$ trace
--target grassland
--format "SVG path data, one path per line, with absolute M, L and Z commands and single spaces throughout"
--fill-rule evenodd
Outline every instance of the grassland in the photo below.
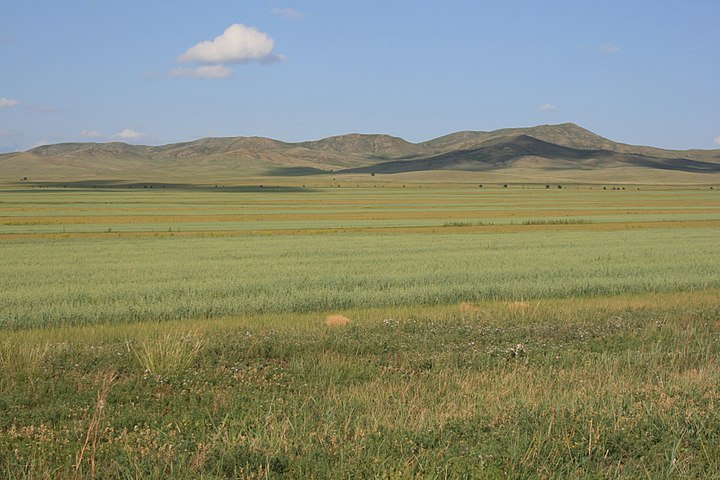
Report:
M 205 318 L 261 313 L 285 313 L 382 306 L 453 304 L 494 299 L 533 299 L 651 292 L 694 291 L 720 287 L 720 254 L 713 229 L 678 228 L 605 232 L 532 232 L 525 234 L 415 234 L 356 234 L 224 237 L 220 238 L 179 237 L 114 239 L 83 239 L 5 242 L 1 281 L 0 326 L 5 329 L 159 320 Z
M 720 192 L 706 188 L 602 190 L 598 185 L 549 190 L 541 187 L 422 187 L 212 189 L 0 189 L 0 435 L 0 472 L 11 478 L 720 478 L 720 425 Z M 345 316 L 346 322 L 324 322 L 330 314 Z
M 242 235 L 249 233 L 301 233 L 352 229 L 362 231 L 429 229 L 443 226 L 449 222 L 476 222 L 491 223 L 499 230 L 509 226 L 543 220 L 590 221 L 603 227 L 589 227 L 602 230 L 613 227 L 609 223 L 621 224 L 622 228 L 651 226 L 660 222 L 680 222 L 685 226 L 690 222 L 719 226 L 718 191 L 701 186 L 695 189 L 630 187 L 626 190 L 602 190 L 602 186 L 580 186 L 561 189 L 545 189 L 545 185 L 500 187 L 412 185 L 406 187 L 391 185 L 332 188 L 325 186 L 259 187 L 239 189 L 211 188 L 193 190 L 177 189 L 103 189 L 27 188 L 2 191 L 0 207 L 0 238 L 11 239 L 23 234 L 30 238 L 35 235 L 152 233 L 163 234 L 184 233 Z

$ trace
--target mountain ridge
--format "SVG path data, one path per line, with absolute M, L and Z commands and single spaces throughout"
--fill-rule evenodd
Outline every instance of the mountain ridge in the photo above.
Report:
M 502 129 L 493 131 L 459 131 L 422 142 L 413 143 L 392 135 L 352 133 L 303 142 L 288 142 L 262 137 L 212 137 L 158 146 L 134 145 L 121 142 L 70 142 L 39 146 L 26 151 L 0 155 L 0 179 L 10 181 L 25 177 L 42 180 L 134 178 L 151 179 L 160 177 L 195 179 L 202 181 L 259 176 L 296 176 L 330 174 L 396 174 L 456 170 L 478 173 L 511 173 L 519 169 L 528 170 L 528 175 L 545 172 L 603 170 L 605 174 L 621 167 L 650 172 L 654 170 L 673 171 L 691 175 L 719 174 L 720 170 L 720 150 L 669 150 L 614 142 L 572 123 L 564 124 Z
M 548 142 L 581 149 L 603 149 L 627 152 L 639 149 L 646 149 L 669 156 L 668 153 L 706 156 L 710 154 L 720 161 L 720 150 L 689 149 L 684 150 L 661 149 L 656 147 L 632 145 L 612 141 L 596 134 L 573 123 L 564 123 L 502 129 L 491 131 L 462 131 L 450 133 L 430 140 L 414 143 L 395 136 L 384 134 L 373 134 L 351 133 L 333 136 L 311 141 L 289 142 L 258 136 L 204 137 L 196 140 L 153 146 L 120 142 L 67 142 L 38 146 L 22 152 L 12 152 L 1 155 L 28 153 L 42 155 L 68 153 L 78 150 L 99 148 L 121 154 L 133 152 L 153 156 L 179 148 L 186 148 L 201 145 L 232 145 L 239 149 L 247 148 L 254 149 L 261 147 L 268 150 L 287 148 L 305 148 L 322 150 L 354 155 L 377 154 L 399 155 L 398 151 L 390 151 L 393 147 L 397 150 L 410 150 L 414 153 L 431 153 L 449 149 L 478 145 L 498 137 L 525 134 Z M 222 153 L 226 153 L 234 149 L 222 148 Z M 200 154 L 219 153 L 204 151 Z
M 581 149 L 550 143 L 526 134 L 521 134 L 510 138 L 503 137 L 485 142 L 478 148 L 455 151 L 428 158 L 389 161 L 372 166 L 343 170 L 337 173 L 403 173 L 421 170 L 453 169 L 471 171 L 485 171 L 493 169 L 511 168 L 517 162 L 530 157 L 537 157 L 558 162 L 573 162 L 576 168 L 595 168 L 599 167 L 612 168 L 620 167 L 625 165 L 654 168 L 665 170 L 677 170 L 698 173 L 720 173 L 720 164 L 681 158 L 673 158 L 655 157 L 638 153 L 632 154 L 602 149 Z

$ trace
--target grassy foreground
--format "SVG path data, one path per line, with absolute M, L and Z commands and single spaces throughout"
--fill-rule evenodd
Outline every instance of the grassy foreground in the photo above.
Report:
M 474 186 L 340 188 L 134 189 L 4 189 L 0 197 L 0 479 L 424 478 L 720 478 L 720 198 L 717 190 L 580 186 L 569 188 Z
M 64 328 L 7 333 L 0 346 L 0 470 L 9 478 L 461 478 L 718 478 L 720 463 L 720 294 L 715 292 L 527 302 L 488 302 L 447 307 L 351 310 L 327 323 L 320 314 L 295 314 L 178 322 Z

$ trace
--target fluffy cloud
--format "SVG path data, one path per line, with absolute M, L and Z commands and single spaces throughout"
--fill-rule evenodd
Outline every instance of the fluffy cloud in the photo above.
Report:
M 91 130 L 83 130 L 80 132 L 81 136 L 88 138 L 100 138 L 104 137 L 104 134 L 100 132 Z
M 209 66 L 201 66 L 197 68 L 177 68 L 169 72 L 169 75 L 173 77 L 189 77 L 212 78 L 227 78 L 233 75 L 233 71 L 223 65 L 211 65 Z
M 249 27 L 242 24 L 233 24 L 225 30 L 223 34 L 217 37 L 213 41 L 208 40 L 201 42 L 190 48 L 183 54 L 178 57 L 178 62 L 188 62 L 202 64 L 230 64 L 254 61 L 265 63 L 270 63 L 282 60 L 283 57 L 274 53 L 274 40 L 269 36 L 253 27 Z
M 542 111 L 553 111 L 557 109 L 557 106 L 553 104 L 549 103 L 546 103 L 539 107 L 539 109 Z
M 270 12 L 274 15 L 281 16 L 287 18 L 302 18 L 303 14 L 297 10 L 293 8 L 273 8 Z
M 6 97 L 0 97 L 0 109 L 12 107 L 18 105 L 20 102 L 18 100 L 5 98 Z
M 719 136 L 714 139 L 714 143 L 717 145 L 720 145 L 720 136 Z
M 146 136 L 146 134 L 141 132 L 136 131 L 131 129 L 126 129 L 115 135 L 119 138 L 126 140 L 137 140 L 142 138 Z
M 599 51 L 604 54 L 612 54 L 617 52 L 621 49 L 616 45 L 612 44 L 606 44 L 601 46 L 600 45 Z

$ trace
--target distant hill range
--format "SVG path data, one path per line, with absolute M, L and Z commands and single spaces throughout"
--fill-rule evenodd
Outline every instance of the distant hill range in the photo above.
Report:
M 258 137 L 205 138 L 196 141 L 157 146 L 144 146 L 121 143 L 64 143 L 37 147 L 27 151 L 0 155 L 0 180 L 11 183 L 26 178 L 30 182 L 78 182 L 91 180 L 206 183 L 238 181 L 270 177 L 284 180 L 308 177 L 307 182 L 321 181 L 326 174 L 355 182 L 365 177 L 380 177 L 384 180 L 421 181 L 488 181 L 546 182 L 551 181 L 653 183 L 712 183 L 720 181 L 720 150 L 694 150 L 676 151 L 622 144 L 606 139 L 576 125 L 564 124 L 498 130 L 490 132 L 468 131 L 454 133 L 421 143 L 413 143 L 388 135 L 348 134 L 315 141 L 291 143 Z

